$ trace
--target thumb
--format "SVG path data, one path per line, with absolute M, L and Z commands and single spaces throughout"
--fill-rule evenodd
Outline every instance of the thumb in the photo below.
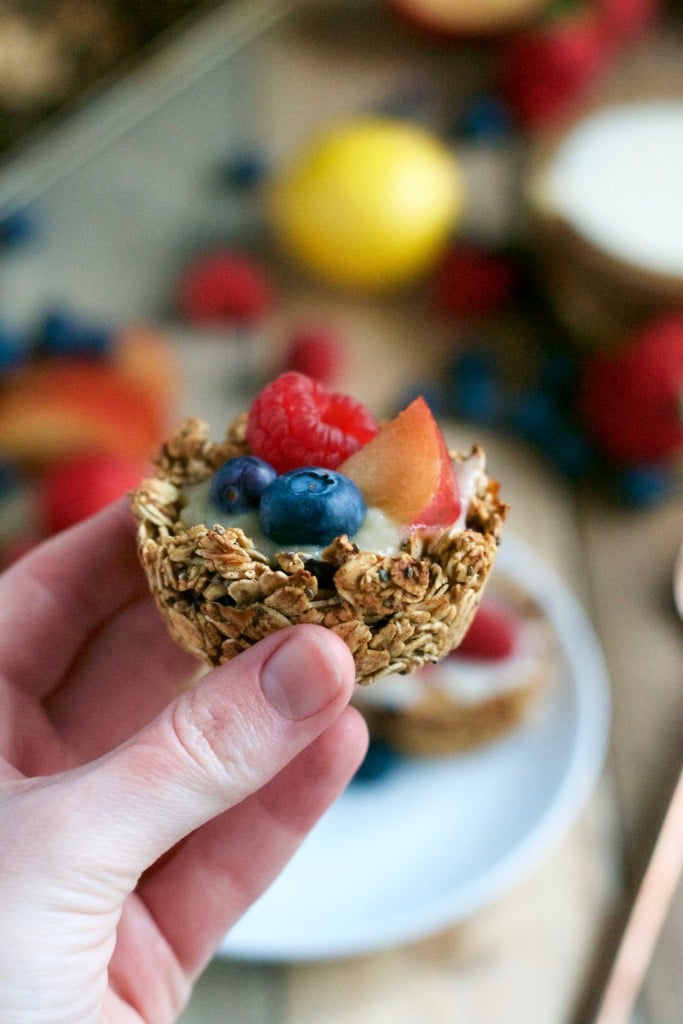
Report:
M 344 643 L 327 629 L 305 625 L 279 631 L 203 678 L 195 687 L 175 699 L 156 720 L 130 741 L 84 769 L 59 777 L 63 791 L 61 832 L 73 867 L 91 877 L 114 877 L 123 888 L 133 889 L 140 874 L 184 836 L 262 787 L 337 718 L 351 697 L 355 674 L 352 656 Z

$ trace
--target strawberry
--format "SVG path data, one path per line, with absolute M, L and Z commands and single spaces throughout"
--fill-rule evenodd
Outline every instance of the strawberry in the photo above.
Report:
M 502 47 L 500 71 L 502 91 L 508 102 L 518 123 L 523 127 L 531 130 L 548 126 L 555 118 L 563 116 L 575 102 L 579 100 L 606 68 L 613 47 L 602 19 L 592 9 L 562 18 L 557 18 L 520 32 L 510 38 Z
M 614 351 L 595 356 L 586 363 L 580 380 L 577 401 L 580 417 L 604 454 L 618 465 L 635 465 L 666 460 L 675 455 L 683 446 L 683 314 L 670 314 L 654 320 L 633 334 L 624 344 Z
M 518 639 L 518 623 L 513 613 L 501 603 L 490 600 L 480 605 L 464 638 L 451 656 L 490 661 L 500 661 L 510 656 L 516 647 Z
M 248 413 L 247 440 L 252 454 L 269 463 L 280 473 L 306 466 L 334 469 L 376 435 L 378 428 L 375 419 L 366 407 L 349 396 L 332 392 L 313 379 L 295 371 L 286 371 L 269 384 L 254 398 Z
M 230 250 L 222 250 L 198 258 L 186 269 L 180 280 L 178 301 L 181 313 L 190 322 L 201 325 L 214 325 L 219 326 L 232 323 L 251 323 L 261 318 L 273 304 L 273 290 L 269 278 L 257 261 L 242 252 Z

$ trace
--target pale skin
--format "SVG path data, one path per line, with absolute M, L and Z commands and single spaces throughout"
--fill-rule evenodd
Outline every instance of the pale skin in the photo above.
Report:
M 360 716 L 348 704 L 354 683 L 354 665 L 347 647 L 328 631 L 310 625 L 280 631 L 188 688 L 198 664 L 172 642 L 151 600 L 135 554 L 133 524 L 124 500 L 41 546 L 0 575 L 0 1018 L 4 1024 L 162 1024 L 176 1020 L 221 938 L 283 867 L 317 819 L 342 790 L 364 756 L 368 735 Z

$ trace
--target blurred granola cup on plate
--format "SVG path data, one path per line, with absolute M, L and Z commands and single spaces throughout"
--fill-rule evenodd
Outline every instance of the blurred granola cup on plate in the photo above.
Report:
M 409 677 L 388 676 L 381 687 L 357 691 L 354 702 L 367 721 L 373 740 L 387 744 L 397 752 L 418 757 L 451 755 L 481 747 L 505 736 L 528 720 L 561 669 L 561 649 L 553 625 L 537 601 L 512 577 L 497 573 L 461 645 L 438 665 L 425 665 Z
M 132 495 L 132 510 L 138 524 L 137 547 L 154 599 L 174 638 L 183 648 L 212 666 L 226 661 L 274 631 L 294 624 L 314 623 L 331 629 L 347 643 L 354 657 L 358 683 L 369 683 L 389 673 L 408 673 L 423 664 L 440 660 L 459 643 L 469 626 L 494 562 L 506 510 L 495 482 L 489 480 L 483 468 L 483 452 L 476 448 L 468 458 L 454 458 L 455 467 L 466 466 L 470 489 L 459 522 L 442 529 L 405 529 L 398 534 L 393 548 L 376 550 L 363 543 L 360 532 L 351 539 L 343 533 L 315 549 L 304 545 L 278 545 L 262 535 L 252 517 L 249 530 L 216 515 L 214 522 L 186 513 L 193 493 L 206 489 L 221 465 L 250 453 L 246 413 L 230 424 L 223 442 L 210 441 L 207 423 L 189 418 L 165 444 L 157 461 L 157 476 L 144 480 Z

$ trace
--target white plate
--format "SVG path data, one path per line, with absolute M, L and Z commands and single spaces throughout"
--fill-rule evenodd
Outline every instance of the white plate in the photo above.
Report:
M 501 548 L 497 568 L 516 579 L 537 600 L 555 626 L 562 645 L 565 663 L 558 679 L 529 723 L 505 739 L 471 754 L 433 760 L 406 759 L 382 780 L 350 787 L 327 812 L 279 878 L 225 938 L 218 955 L 264 960 L 310 960 L 362 953 L 412 940 L 462 919 L 495 898 L 529 871 L 570 826 L 588 797 L 601 770 L 607 746 L 610 710 L 608 681 L 601 650 L 583 610 L 566 588 L 539 558 L 508 535 Z

